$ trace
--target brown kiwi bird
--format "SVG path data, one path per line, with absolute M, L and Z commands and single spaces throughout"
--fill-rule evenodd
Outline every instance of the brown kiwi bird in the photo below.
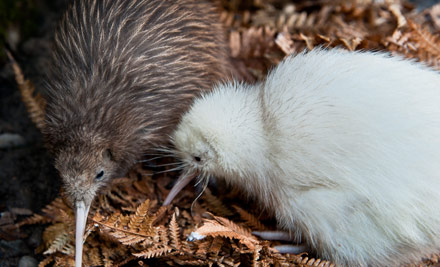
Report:
M 90 205 L 98 191 L 115 176 L 122 175 L 150 149 L 165 144 L 171 132 L 196 95 L 211 88 L 214 84 L 231 76 L 232 69 L 227 50 L 225 34 L 214 5 L 208 1 L 194 0 L 165 1 L 160 0 L 75 0 L 70 5 L 60 22 L 55 34 L 53 51 L 47 79 L 47 102 L 44 134 L 48 146 L 55 156 L 55 165 L 61 176 L 67 197 L 74 204 L 76 211 L 76 265 L 81 267 L 82 238 Z

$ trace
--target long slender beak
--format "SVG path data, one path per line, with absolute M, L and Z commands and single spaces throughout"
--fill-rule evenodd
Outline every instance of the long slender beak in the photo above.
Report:
M 195 178 L 197 174 L 194 172 L 183 172 L 179 177 L 177 181 L 166 198 L 162 206 L 166 206 L 170 204 L 175 197 L 189 182 Z
M 79 201 L 77 202 L 76 203 L 76 229 L 75 234 L 76 232 L 75 240 L 76 244 L 75 245 L 76 250 L 75 251 L 75 267 L 82 267 L 82 262 L 83 242 L 83 238 L 85 230 L 85 228 L 90 207 L 90 203 L 86 205 L 84 201 Z

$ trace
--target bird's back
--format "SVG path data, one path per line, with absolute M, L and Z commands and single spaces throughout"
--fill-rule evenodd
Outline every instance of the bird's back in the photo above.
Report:
M 373 265 L 393 254 L 398 256 L 402 262 L 436 250 L 439 246 L 440 222 L 440 164 L 440 87 L 440 75 L 420 64 L 369 52 L 357 53 L 334 50 L 315 50 L 286 60 L 275 69 L 266 81 L 263 95 L 266 117 L 270 119 L 269 139 L 278 150 L 273 159 L 279 167 L 284 188 L 279 191 L 287 207 L 279 209 L 280 224 L 292 230 L 297 226 L 308 235 L 309 241 L 333 258 L 361 263 L 367 259 Z
M 127 1 L 117 0 L 78 0 L 73 2 L 63 18 L 55 35 L 54 53 L 52 59 L 47 89 L 48 101 L 48 126 L 55 128 L 72 128 L 72 124 L 83 124 L 93 132 L 100 129 L 118 131 L 118 135 L 125 135 L 129 129 L 140 138 L 147 137 L 153 142 L 165 143 L 167 134 L 191 102 L 192 98 L 201 92 L 209 90 L 213 84 L 231 76 L 231 67 L 227 53 L 224 33 L 212 4 L 207 1 L 185 0 L 179 1 L 139 0 Z

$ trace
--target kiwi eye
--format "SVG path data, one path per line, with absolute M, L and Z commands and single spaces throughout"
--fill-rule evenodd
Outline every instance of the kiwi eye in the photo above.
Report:
M 201 158 L 197 156 L 194 156 L 194 160 L 197 162 L 201 162 Z
M 96 176 L 95 179 L 98 180 L 102 179 L 104 175 L 104 171 L 100 171 Z

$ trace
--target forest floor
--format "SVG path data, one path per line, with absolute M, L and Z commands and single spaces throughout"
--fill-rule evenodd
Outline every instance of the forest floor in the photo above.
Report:
M 13 266 L 36 266 L 45 256 L 35 253 L 35 249 L 40 246 L 45 225 L 37 224 L 17 230 L 6 231 L 1 226 L 6 225 L 19 221 L 27 216 L 38 212 L 58 196 L 60 188 L 60 182 L 57 174 L 52 164 L 52 160 L 45 148 L 39 131 L 29 118 L 15 81 L 13 72 L 4 55 L 0 60 L 0 267 Z M 14 33 L 20 32 L 20 22 L 15 22 L 9 29 L 9 45 L 27 77 L 35 84 L 37 91 L 41 91 L 45 71 L 47 67 L 47 59 L 50 52 L 50 43 L 56 23 L 66 6 L 67 0 L 52 1 L 48 0 L 34 0 L 33 16 L 35 27 L 33 32 L 17 39 L 13 39 Z M 419 9 L 427 8 L 439 1 L 433 0 L 415 1 Z M 254 77 L 260 78 L 261 74 L 256 70 Z
M 44 146 L 40 132 L 30 120 L 16 84 L 11 66 L 7 61 L 2 50 L 0 55 L 0 226 L 7 224 L 12 220 L 17 220 L 40 210 L 57 196 L 60 188 L 60 183 L 53 165 L 52 160 Z M 41 89 L 42 78 L 47 67 L 46 61 L 50 52 L 50 44 L 56 23 L 66 6 L 66 1 L 58 1 L 39 0 L 35 1 L 16 1 L 24 5 L 17 7 L 8 7 L 12 9 L 17 8 L 21 12 L 31 13 L 32 32 L 25 36 L 11 41 L 10 45 L 16 58 L 21 64 L 27 76 L 36 84 L 37 90 Z M 34 250 L 41 242 L 41 237 L 44 227 L 43 225 L 35 225 L 19 232 L 15 231 L 0 231 L 0 267 L 15 266 L 33 266 L 43 257 L 35 255 Z M 14 36 L 24 31 L 19 27 L 25 27 L 21 21 L 11 21 L 10 34 Z M 33 7 L 27 6 L 26 2 L 32 2 Z M 3 5 L 8 5 L 6 0 Z M 6 12 L 12 12 L 9 8 Z

